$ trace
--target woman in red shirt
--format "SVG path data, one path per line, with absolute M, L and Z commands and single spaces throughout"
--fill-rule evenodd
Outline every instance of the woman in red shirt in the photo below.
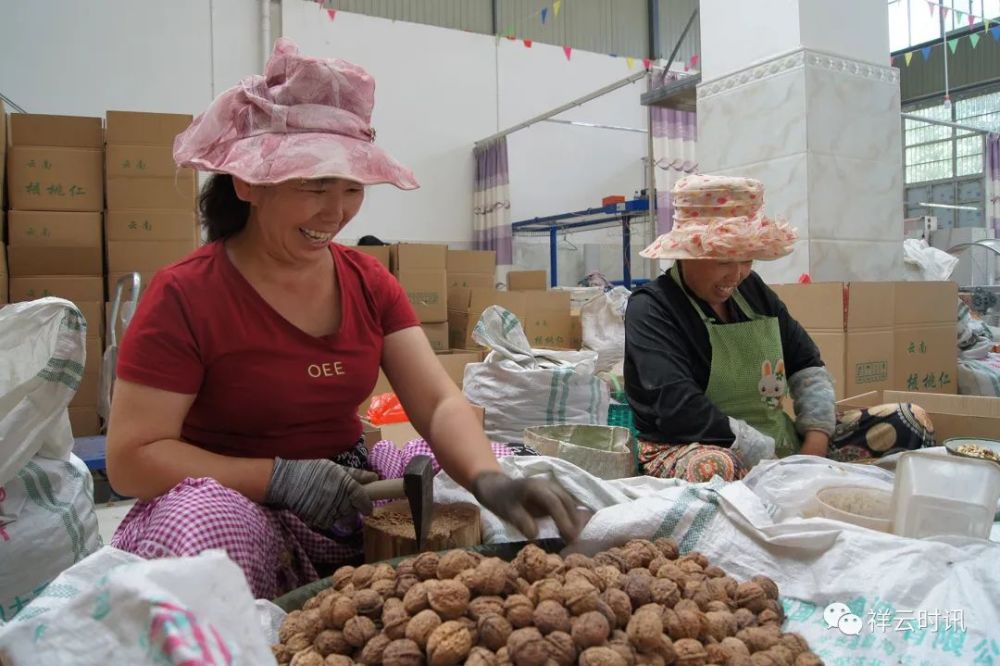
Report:
M 357 551 L 336 540 L 336 526 L 372 509 L 361 485 L 371 479 L 356 408 L 372 391 L 381 366 L 418 431 L 430 442 L 443 468 L 489 509 L 533 537 L 536 517 L 551 514 L 565 537 L 574 537 L 580 526 L 573 500 L 556 484 L 540 479 L 511 479 L 502 474 L 475 413 L 438 362 L 400 285 L 375 259 L 331 241 L 360 210 L 368 184 L 391 183 L 404 190 L 418 187 L 411 172 L 374 145 L 375 132 L 370 123 L 375 81 L 361 68 L 343 61 L 303 57 L 289 40 L 279 40 L 264 76 L 251 76 L 220 96 L 174 143 L 177 164 L 214 172 L 201 195 L 200 207 L 210 243 L 155 275 L 122 342 L 108 432 L 108 473 L 117 491 L 140 499 L 115 534 L 112 545 L 146 557 L 193 555 L 209 548 L 223 548 L 243 568 L 257 597 L 272 597 L 310 580 Z

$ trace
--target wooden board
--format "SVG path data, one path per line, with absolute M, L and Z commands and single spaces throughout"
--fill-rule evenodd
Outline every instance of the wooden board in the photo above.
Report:
M 415 532 L 407 501 L 400 500 L 376 508 L 372 515 L 364 519 L 364 549 L 366 562 L 376 562 L 422 552 L 417 548 Z M 449 504 L 434 506 L 433 518 L 424 551 L 436 551 L 480 545 L 482 540 L 479 507 L 471 504 Z

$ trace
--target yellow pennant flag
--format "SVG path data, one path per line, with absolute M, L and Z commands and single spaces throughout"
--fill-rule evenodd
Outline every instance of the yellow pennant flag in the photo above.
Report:
M 553 7 L 554 17 L 558 17 L 561 8 L 562 0 L 557 0 L 553 3 Z
M 913 56 L 913 52 L 908 52 L 904 54 L 905 63 L 907 67 L 909 66 Z
M 631 57 L 626 57 L 626 62 L 629 70 L 632 70 L 634 67 L 635 59 Z

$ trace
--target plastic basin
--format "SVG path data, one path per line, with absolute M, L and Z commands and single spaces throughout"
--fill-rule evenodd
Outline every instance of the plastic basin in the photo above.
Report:
M 830 486 L 817 492 L 816 498 L 820 508 L 820 514 L 824 517 L 883 532 L 890 532 L 891 526 L 892 502 L 893 494 L 887 491 L 866 486 Z

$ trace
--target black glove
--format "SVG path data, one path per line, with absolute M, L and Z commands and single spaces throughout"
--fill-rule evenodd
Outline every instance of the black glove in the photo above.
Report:
M 276 458 L 274 469 L 265 496 L 265 503 L 290 510 L 311 527 L 326 530 L 331 528 L 338 519 L 359 513 L 366 515 L 372 512 L 372 504 L 362 487 L 363 483 L 374 481 L 378 477 L 372 472 L 343 466 L 326 459 L 292 460 Z
M 536 538 L 538 530 L 535 518 L 548 516 L 552 517 L 563 539 L 569 542 L 576 537 L 589 518 L 589 513 L 580 510 L 577 503 L 562 486 L 552 480 L 537 477 L 520 479 L 513 479 L 499 472 L 484 472 L 474 480 L 472 491 L 477 500 L 486 508 L 504 520 L 513 524 L 529 539 Z

